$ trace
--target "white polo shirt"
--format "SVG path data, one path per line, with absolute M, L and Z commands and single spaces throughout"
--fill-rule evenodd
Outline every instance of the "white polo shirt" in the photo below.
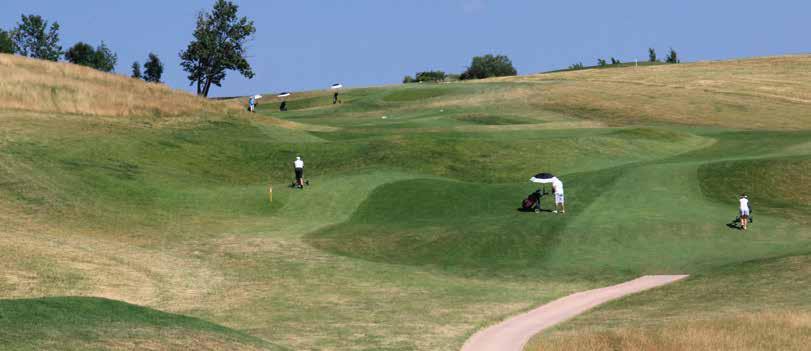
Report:
M 562 182 L 558 180 L 558 181 L 553 182 L 554 192 L 557 195 L 563 195 L 564 193 L 563 183 Z
M 741 198 L 739 199 L 740 205 L 740 210 L 745 211 L 749 211 L 748 201 L 750 201 L 746 198 Z
M 303 160 L 295 160 L 294 163 L 295 168 L 301 168 L 303 169 L 304 164 Z

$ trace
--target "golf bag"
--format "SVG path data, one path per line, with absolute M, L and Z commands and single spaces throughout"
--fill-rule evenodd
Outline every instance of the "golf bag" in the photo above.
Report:
M 536 207 L 542 196 L 546 195 L 546 192 L 539 189 L 527 196 L 527 198 L 522 201 L 522 209 L 526 210 L 530 210 Z

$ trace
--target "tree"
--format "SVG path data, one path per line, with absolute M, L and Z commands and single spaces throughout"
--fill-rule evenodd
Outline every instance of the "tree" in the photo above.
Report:
M 256 31 L 253 22 L 246 17 L 237 17 L 238 6 L 228 1 L 222 0 L 217 0 L 210 13 L 201 12 L 198 16 L 194 37 L 185 50 L 180 53 L 181 65 L 188 74 L 190 85 L 196 84 L 196 90 L 198 95 L 207 97 L 212 84 L 219 87 L 226 76 L 226 71 L 235 70 L 249 79 L 254 77 L 254 73 L 246 58 L 246 43 Z
M 150 53 L 147 61 L 144 65 L 144 74 L 143 79 L 148 82 L 159 83 L 161 82 L 161 78 L 164 68 L 162 63 L 156 54 Z
M 621 61 L 618 59 L 616 59 L 613 57 L 612 56 L 610 60 L 612 65 L 621 64 Z
M 140 62 L 135 61 L 131 66 L 132 70 L 131 77 L 133 78 L 140 79 L 142 78 L 141 67 L 139 63 Z
M 681 63 L 680 62 L 680 60 L 678 58 L 678 56 L 674 49 L 671 47 L 668 55 L 666 58 L 666 63 L 675 64 Z
M 65 59 L 72 63 L 89 67 L 106 72 L 112 72 L 117 62 L 117 55 L 110 50 L 103 41 L 96 49 L 84 42 L 78 42 L 65 53 Z
M 601 58 L 598 58 L 598 66 L 606 66 L 607 64 L 606 60 Z
M 658 62 L 658 61 L 655 49 L 651 48 L 649 48 L 649 61 L 652 62 Z
M 420 82 L 429 81 L 436 82 L 440 81 L 444 81 L 447 76 L 444 71 L 425 71 L 416 73 L 415 77 L 415 81 Z
M 82 42 L 78 42 L 73 46 L 65 52 L 65 59 L 70 62 L 75 64 L 87 66 L 92 67 L 95 59 L 95 49 L 90 45 L 86 43 Z
M 581 63 L 583 62 L 581 62 L 573 64 L 568 67 L 569 70 L 580 70 L 584 68 L 584 65 Z
M 492 77 L 507 76 L 513 76 L 517 74 L 516 70 L 513 66 L 511 61 L 506 55 L 493 55 L 489 54 L 484 56 L 477 56 L 472 59 L 472 63 L 460 77 L 461 80 L 472 79 L 480 79 Z
M 11 37 L 10 33 L 0 28 L 0 53 L 4 53 L 13 54 L 14 52 L 14 44 Z
M 112 72 L 115 68 L 116 63 L 117 65 L 117 55 L 109 49 L 103 41 L 102 41 L 100 45 L 96 48 L 94 58 L 94 64 L 92 67 L 104 72 Z
M 62 56 L 62 48 L 59 44 L 59 24 L 55 21 L 48 29 L 48 22 L 43 20 L 41 16 L 33 15 L 21 15 L 22 22 L 17 24 L 17 27 L 13 31 L 12 38 L 14 45 L 14 51 L 20 55 L 47 60 L 56 61 Z
M 403 80 L 403 84 L 412 83 L 416 81 L 412 76 L 406 75 Z

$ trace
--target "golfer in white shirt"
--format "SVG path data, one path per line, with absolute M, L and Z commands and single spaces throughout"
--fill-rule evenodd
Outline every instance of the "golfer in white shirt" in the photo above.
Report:
M 552 212 L 557 213 L 565 213 L 564 196 L 564 190 L 562 181 L 556 179 L 552 184 L 553 189 L 555 197 L 556 210 Z
M 748 221 L 749 221 L 750 212 L 748 196 L 745 193 L 740 195 L 739 200 L 739 204 L 741 229 L 747 230 Z
M 297 156 L 295 161 L 294 162 L 295 173 L 296 179 L 296 183 L 299 188 L 303 189 L 304 184 L 303 181 L 303 173 L 304 163 L 300 156 Z

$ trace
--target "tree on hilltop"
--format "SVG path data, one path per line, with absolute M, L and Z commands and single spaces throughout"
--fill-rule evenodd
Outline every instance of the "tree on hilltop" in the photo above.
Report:
M 222 82 L 225 78 L 227 70 L 236 70 L 249 79 L 254 77 L 254 73 L 246 58 L 246 50 L 245 45 L 256 30 L 252 21 L 247 18 L 237 16 L 238 6 L 231 2 L 223 0 L 217 0 L 211 12 L 201 12 L 198 16 L 192 42 L 180 53 L 181 65 L 188 74 L 190 85 L 196 84 L 196 90 L 198 95 L 207 97 L 210 91 L 211 85 L 221 86 Z
M 132 63 L 131 68 L 132 71 L 131 76 L 132 78 L 141 79 L 142 77 L 142 73 L 140 63 L 136 61 Z
M 678 58 L 678 56 L 674 49 L 671 47 L 668 55 L 666 58 L 666 63 L 676 64 L 680 63 L 680 60 Z
M 0 29 L 0 53 L 14 54 L 14 44 L 12 40 L 11 36 L 9 32 L 2 29 Z
M 471 79 L 480 79 L 492 77 L 509 76 L 513 76 L 517 74 L 516 70 L 513 66 L 511 61 L 506 55 L 496 55 L 486 54 L 488 55 L 474 57 L 470 66 L 461 74 L 460 79 L 464 80 Z
M 113 71 L 117 62 L 117 55 L 110 50 L 103 41 L 96 49 L 84 42 L 78 42 L 65 53 L 65 59 L 72 63 L 89 67 L 105 72 L 109 72 Z
M 649 48 L 649 61 L 652 62 L 658 62 L 657 55 L 655 49 L 651 48 Z
M 161 61 L 155 53 L 149 53 L 147 62 L 144 65 L 144 72 L 143 79 L 148 82 L 160 83 L 164 67 Z
M 59 44 L 59 25 L 56 21 L 48 27 L 48 21 L 37 15 L 21 15 L 22 22 L 18 23 L 16 28 L 12 32 L 12 39 L 14 46 L 13 51 L 23 56 L 53 61 L 57 61 L 63 55 L 62 48 Z
M 598 58 L 598 66 L 606 66 L 607 64 L 606 60 L 601 58 Z

